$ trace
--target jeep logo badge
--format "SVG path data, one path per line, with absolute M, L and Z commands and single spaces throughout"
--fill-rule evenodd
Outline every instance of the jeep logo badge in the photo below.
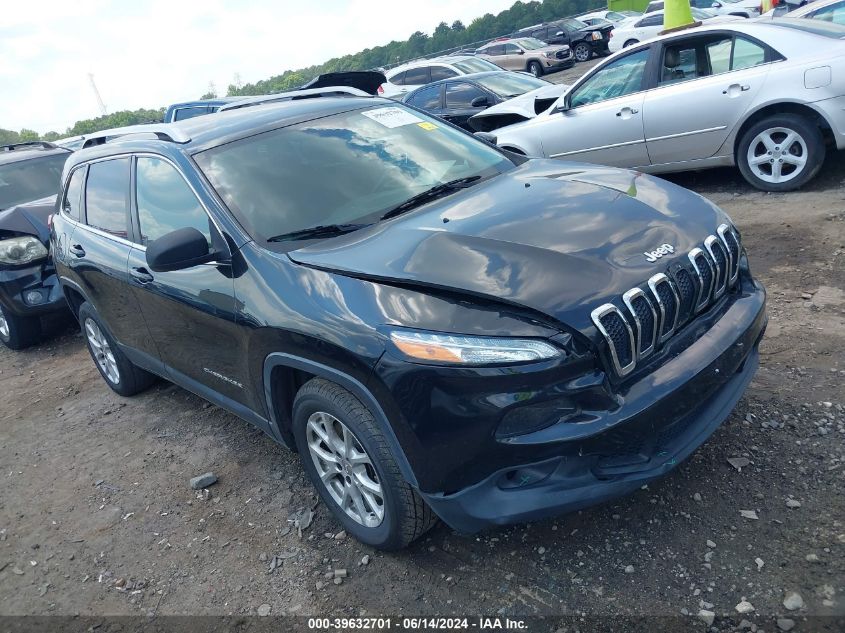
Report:
M 673 246 L 667 243 L 664 243 L 652 251 L 647 251 L 643 253 L 646 259 L 650 263 L 654 263 L 665 255 L 669 254 L 673 254 L 675 250 Z

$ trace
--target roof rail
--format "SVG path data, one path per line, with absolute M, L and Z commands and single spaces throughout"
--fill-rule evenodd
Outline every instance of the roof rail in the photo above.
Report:
M 144 124 L 104 130 L 85 136 L 85 141 L 82 147 L 86 148 L 104 144 L 114 140 L 128 136 L 143 135 L 153 135 L 159 140 L 183 144 L 191 141 L 191 137 L 178 128 L 169 124 Z
M 350 86 L 334 86 L 324 88 L 304 89 L 246 98 L 220 107 L 218 112 L 227 112 L 232 110 L 246 108 L 265 104 L 322 97 L 369 97 L 373 96 L 364 91 Z
M 0 145 L 0 151 L 14 151 L 19 149 L 23 149 L 35 147 L 40 147 L 44 149 L 56 149 L 58 146 L 52 143 L 44 141 L 25 141 L 22 142 Z

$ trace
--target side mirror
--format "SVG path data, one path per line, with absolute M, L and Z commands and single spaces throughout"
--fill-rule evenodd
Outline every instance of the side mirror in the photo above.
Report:
M 472 100 L 470 104 L 473 108 L 489 106 L 489 99 L 485 96 L 477 96 Z
M 561 37 L 565 35 L 563 31 L 559 31 L 554 35 L 557 37 Z
M 519 49 L 518 52 L 519 55 L 524 55 L 525 53 L 525 51 L 521 49 Z
M 571 110 L 571 94 L 567 93 L 563 98 L 563 99 L 559 105 L 555 107 L 554 112 L 566 112 Z
M 211 250 L 205 237 L 200 231 L 192 227 L 186 227 L 167 234 L 147 244 L 146 257 L 148 267 L 154 272 L 166 272 L 185 269 L 211 261 L 215 258 L 216 254 Z

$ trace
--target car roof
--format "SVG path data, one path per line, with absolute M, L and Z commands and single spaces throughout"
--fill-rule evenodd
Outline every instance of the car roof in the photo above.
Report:
M 431 58 L 420 59 L 405 63 L 387 71 L 391 77 L 399 72 L 418 67 L 433 64 L 451 64 L 457 62 L 476 58 L 472 55 L 448 55 Z
M 99 158 L 130 152 L 152 151 L 158 153 L 167 153 L 174 150 L 192 154 L 251 135 L 331 115 L 377 105 L 396 106 L 396 101 L 367 96 L 363 97 L 329 97 L 271 103 L 258 108 L 248 108 L 219 112 L 211 116 L 197 117 L 178 122 L 123 128 L 123 134 L 106 143 L 76 151 L 68 162 L 68 169 L 76 164 Z
M 816 0 L 798 8 L 782 17 L 799 18 L 810 13 L 822 8 L 842 2 L 842 0 Z
M 405 100 L 411 95 L 423 89 L 451 82 L 466 81 L 473 82 L 490 76 L 507 75 L 513 75 L 513 72 L 504 70 L 498 71 L 486 71 L 451 77 L 439 80 L 420 86 L 409 92 L 405 95 Z
M 9 164 L 52 155 L 72 153 L 67 148 L 59 147 L 49 143 L 33 142 L 35 143 L 23 143 L 0 145 L 0 165 Z

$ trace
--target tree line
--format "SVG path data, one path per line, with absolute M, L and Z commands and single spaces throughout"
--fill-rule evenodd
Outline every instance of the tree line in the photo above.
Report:
M 231 96 L 266 94 L 295 89 L 320 74 L 349 70 L 365 70 L 392 66 L 400 62 L 430 55 L 442 51 L 455 49 L 483 42 L 528 26 L 587 11 L 598 4 L 597 0 L 548 0 L 525 2 L 517 0 L 512 6 L 496 15 L 489 13 L 475 19 L 467 26 L 458 20 L 449 25 L 442 21 L 430 35 L 420 31 L 415 32 L 405 41 L 397 41 L 329 60 L 321 64 L 295 70 L 287 70 L 281 74 L 253 83 L 228 85 L 226 95 Z M 0 128 L 0 144 L 39 140 L 53 141 L 60 138 L 93 133 L 100 130 L 162 120 L 165 107 L 155 109 L 144 109 L 116 112 L 95 118 L 78 121 L 63 133 L 50 131 L 42 135 L 31 129 L 15 131 Z M 206 99 L 218 97 L 212 90 L 200 97 Z

